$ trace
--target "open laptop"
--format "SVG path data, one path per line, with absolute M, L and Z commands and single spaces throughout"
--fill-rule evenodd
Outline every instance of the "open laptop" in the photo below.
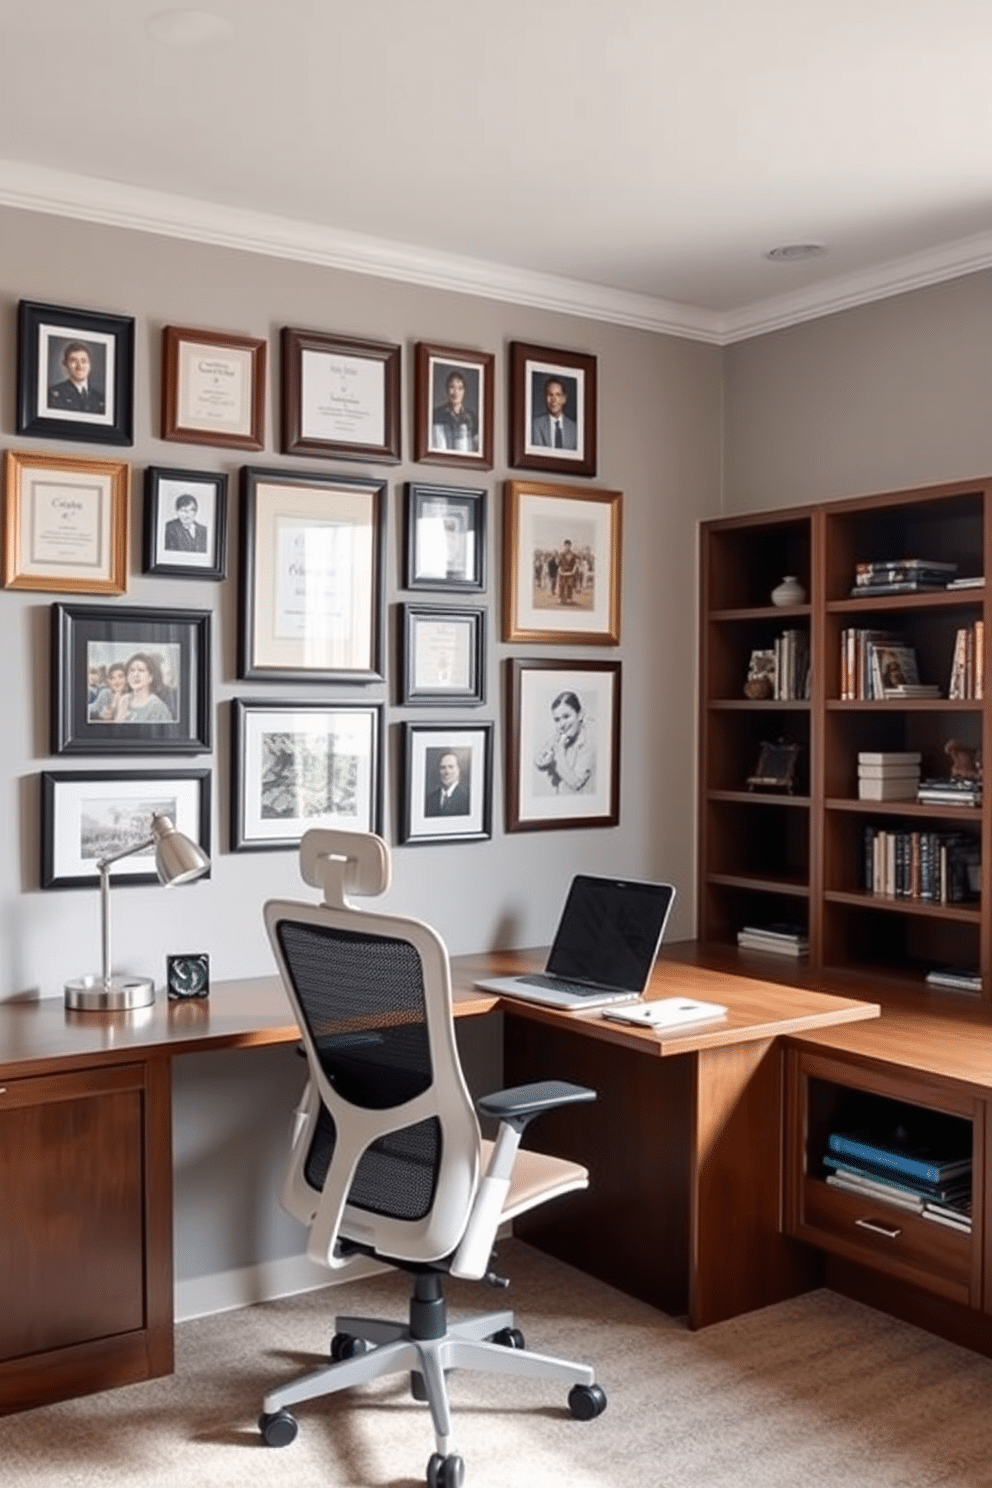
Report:
M 544 972 L 483 979 L 474 984 L 481 990 L 561 1008 L 592 1008 L 636 1000 L 645 992 L 676 894 L 671 884 L 576 875 L 570 887 Z

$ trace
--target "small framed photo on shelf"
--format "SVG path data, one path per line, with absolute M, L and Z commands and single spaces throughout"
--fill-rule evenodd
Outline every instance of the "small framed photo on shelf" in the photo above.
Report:
M 510 466 L 581 476 L 595 476 L 597 469 L 597 364 L 595 356 L 515 342 L 510 345 Z
M 248 679 L 381 681 L 382 552 L 384 544 L 385 480 L 311 472 L 242 468 L 241 553 L 241 608 L 239 634 L 239 676 Z
M 167 815 L 176 827 L 210 856 L 210 771 L 206 769 L 152 770 L 128 772 L 43 772 L 41 778 L 41 889 L 98 886 L 97 861 L 151 836 L 151 819 L 157 813 Z M 154 846 L 110 866 L 110 877 L 114 884 L 158 883 Z
M 774 742 L 761 742 L 758 760 L 753 774 L 746 781 L 749 790 L 782 790 L 789 794 L 793 793 L 800 750 L 800 745 L 784 737 Z
M 226 531 L 228 478 L 226 474 L 148 466 L 145 478 L 144 573 L 181 576 L 193 578 L 224 579 L 226 571 Z
M 52 605 L 52 753 L 115 754 L 205 753 L 210 749 L 211 614 L 207 611 L 62 605 Z
M 127 461 L 80 458 L 7 450 L 4 457 L 4 586 L 8 588 L 84 594 L 120 595 L 127 588 L 127 546 L 130 468 Z
M 507 755 L 507 832 L 575 827 L 614 826 L 619 823 L 621 663 L 590 660 L 563 665 L 553 660 L 513 660 L 508 664 Z
M 503 640 L 586 645 L 617 645 L 620 637 L 622 498 L 621 492 L 511 480 L 505 484 L 503 564 Z
M 363 832 L 379 831 L 381 704 L 264 701 L 235 698 L 232 703 L 232 760 L 231 851 L 282 849 L 297 846 L 306 830 L 316 826 Z
M 166 326 L 163 331 L 162 413 L 162 439 L 180 442 L 252 450 L 264 448 L 265 383 L 267 347 L 265 340 L 221 332 Z
M 401 702 L 410 705 L 474 705 L 485 701 L 485 611 L 481 609 L 444 609 L 405 605 L 400 607 L 402 635 L 401 668 Z
M 415 458 L 418 462 L 475 466 L 481 469 L 491 469 L 493 460 L 494 355 L 418 342 L 415 355 Z
M 134 318 L 21 300 L 18 315 L 18 393 L 17 432 L 34 436 L 130 446 L 133 442 L 133 368 Z
M 318 332 L 284 327 L 282 333 L 282 452 L 381 463 L 397 463 L 400 459 L 400 346 L 346 338 Z
M 410 723 L 403 725 L 404 783 L 401 841 L 409 844 L 483 840 L 491 837 L 492 764 L 492 722 L 470 725 L 448 726 Z
M 484 489 L 460 488 L 410 482 L 407 486 L 406 519 L 406 587 L 410 589 L 449 590 L 481 590 L 485 587 L 486 517 L 486 493 Z

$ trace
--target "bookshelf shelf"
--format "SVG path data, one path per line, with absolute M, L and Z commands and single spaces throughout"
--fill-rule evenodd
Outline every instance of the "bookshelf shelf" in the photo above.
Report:
M 879 894 L 877 895 L 864 891 L 826 890 L 823 896 L 826 903 L 850 905 L 856 908 L 875 910 L 882 912 L 933 918 L 943 921 L 953 921 L 978 926 L 981 922 L 981 908 L 972 904 L 934 904 L 924 900 Z

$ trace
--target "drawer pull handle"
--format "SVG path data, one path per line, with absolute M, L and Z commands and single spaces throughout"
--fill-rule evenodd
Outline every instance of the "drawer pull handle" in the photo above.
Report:
M 878 1220 L 866 1219 L 857 1219 L 854 1223 L 858 1226 L 889 1239 L 896 1239 L 902 1232 L 901 1228 L 887 1225 Z

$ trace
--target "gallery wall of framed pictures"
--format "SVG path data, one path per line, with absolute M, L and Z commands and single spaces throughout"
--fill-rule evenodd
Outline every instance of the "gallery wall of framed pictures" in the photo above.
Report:
M 3 586 L 82 598 L 50 605 L 50 753 L 95 756 L 106 772 L 43 773 L 42 880 L 50 889 L 90 883 L 87 855 L 116 796 L 127 822 L 164 792 L 175 794 L 201 843 L 209 837 L 210 771 L 126 770 L 128 756 L 214 755 L 215 681 L 246 684 L 291 688 L 294 696 L 231 696 L 217 764 L 228 772 L 229 851 L 293 849 L 311 824 L 383 831 L 390 806 L 398 843 L 439 845 L 490 839 L 501 745 L 506 832 L 617 825 L 620 811 L 620 662 L 573 658 L 575 647 L 618 647 L 622 594 L 622 494 L 589 483 L 598 473 L 597 357 L 514 340 L 498 351 L 418 340 L 411 346 L 324 329 L 283 326 L 273 356 L 266 338 L 236 329 L 167 325 L 147 331 L 160 342 L 159 428 L 140 432 L 197 448 L 194 461 L 133 467 L 130 459 L 65 451 L 51 441 L 130 447 L 135 437 L 135 320 L 127 314 L 23 300 L 18 311 L 17 428 L 24 445 L 3 450 Z M 216 586 L 199 609 L 125 601 L 134 573 L 144 580 L 235 586 L 234 601 L 218 605 Z M 500 421 L 505 426 L 507 475 L 492 483 Z M 514 648 L 535 645 L 571 653 L 517 656 Z M 405 459 L 414 467 L 392 483 L 389 469 Z M 488 675 L 499 664 L 506 673 L 503 687 Z M 122 882 L 146 878 L 141 862 Z M 269 370 L 279 386 L 270 410 Z

